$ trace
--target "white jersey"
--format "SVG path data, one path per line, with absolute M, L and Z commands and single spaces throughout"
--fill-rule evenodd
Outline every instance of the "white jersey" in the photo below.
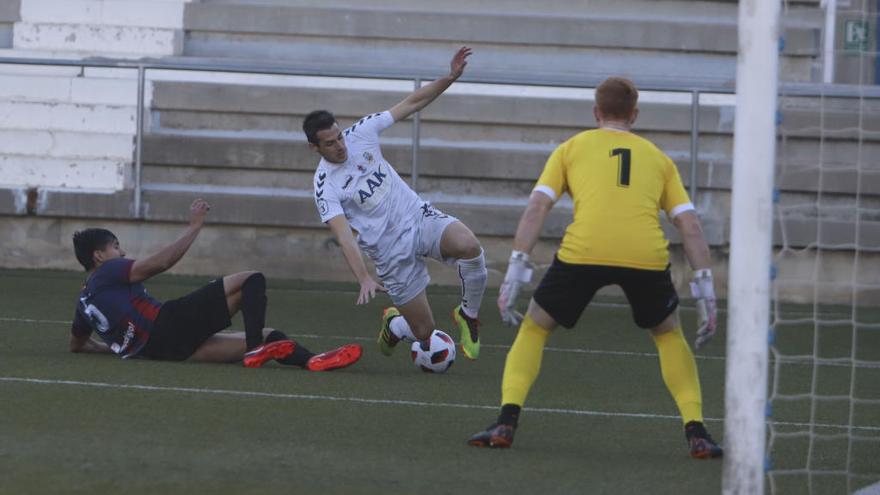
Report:
M 402 179 L 382 155 L 379 143 L 379 134 L 395 122 L 389 111 L 367 115 L 343 132 L 349 158 L 344 163 L 338 164 L 329 162 L 322 158 L 314 175 L 314 193 L 317 208 L 323 223 L 339 215 L 344 215 L 353 229 L 357 231 L 359 247 L 373 260 L 394 248 L 399 238 L 412 229 L 422 212 L 423 201 Z

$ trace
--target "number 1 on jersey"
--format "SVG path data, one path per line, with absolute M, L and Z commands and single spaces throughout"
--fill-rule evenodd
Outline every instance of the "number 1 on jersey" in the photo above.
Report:
M 630 183 L 631 155 L 631 150 L 627 148 L 616 148 L 611 151 L 610 156 L 619 156 L 618 161 L 619 169 L 618 186 L 623 187 L 628 187 Z

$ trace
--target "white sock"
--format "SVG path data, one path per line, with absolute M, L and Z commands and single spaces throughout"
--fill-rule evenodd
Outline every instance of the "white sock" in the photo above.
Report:
M 487 284 L 487 272 L 484 254 L 481 248 L 480 254 L 476 257 L 472 259 L 461 259 L 457 261 L 459 275 L 462 282 L 462 293 L 461 306 L 464 313 L 471 318 L 477 318 L 479 311 L 483 295 Z
M 393 334 L 398 338 L 406 342 L 412 342 L 417 340 L 407 322 L 403 316 L 399 316 L 391 319 L 389 327 Z

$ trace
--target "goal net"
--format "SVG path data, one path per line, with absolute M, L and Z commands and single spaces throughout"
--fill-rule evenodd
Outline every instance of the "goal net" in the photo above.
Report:
M 802 86 L 787 84 L 781 73 L 774 206 L 775 216 L 768 401 L 767 482 L 770 493 L 797 493 L 806 494 L 851 493 L 880 482 L 880 92 L 875 84 L 876 45 L 870 46 L 867 33 L 852 33 L 875 25 L 876 15 L 866 3 L 856 0 L 836 8 L 837 25 L 844 28 L 831 45 L 837 70 L 828 75 L 837 83 Z M 866 490 L 880 495 L 880 484 Z
M 880 87 L 877 78 L 877 2 L 864 0 L 828 1 L 837 21 L 827 26 L 839 29 L 822 63 L 839 65 L 826 73 L 834 83 L 790 83 L 781 62 L 761 60 L 760 42 L 779 35 L 779 49 L 785 45 L 784 31 L 766 17 L 778 14 L 782 26 L 792 23 L 788 2 L 780 2 L 779 13 L 763 1 L 750 13 L 740 13 L 740 65 L 737 84 L 737 121 L 734 150 L 726 404 L 724 493 L 818 494 L 851 493 L 880 495 Z M 774 98 L 760 93 L 770 91 L 767 83 L 776 84 Z M 761 127 L 768 117 L 774 121 L 775 129 Z M 775 162 L 769 181 L 764 169 Z M 768 213 L 773 222 L 760 221 Z M 776 140 L 766 144 L 768 133 Z

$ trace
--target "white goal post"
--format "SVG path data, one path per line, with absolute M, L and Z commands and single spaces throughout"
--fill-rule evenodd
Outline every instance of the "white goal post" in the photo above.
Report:
M 731 209 L 731 244 L 729 270 L 725 414 L 723 494 L 764 494 L 765 423 L 768 371 L 768 335 L 770 323 L 770 269 L 772 262 L 773 197 L 775 162 L 780 0 L 740 0 L 738 24 L 739 42 L 737 73 Z

